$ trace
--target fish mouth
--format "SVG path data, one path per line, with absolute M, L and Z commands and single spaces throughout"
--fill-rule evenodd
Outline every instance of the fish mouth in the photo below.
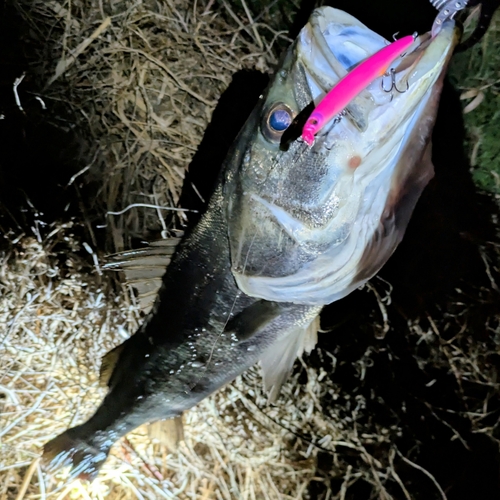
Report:
M 422 98 L 435 82 L 447 64 L 460 37 L 460 33 L 452 19 L 444 23 L 439 33 L 433 39 L 429 32 L 415 37 L 415 41 L 406 53 L 389 66 L 387 76 L 379 77 L 350 102 L 345 111 L 348 120 L 359 131 L 365 132 L 373 121 L 390 115 L 394 120 L 394 116 L 405 117 L 417 107 Z M 308 23 L 301 33 L 297 43 L 297 60 L 303 67 L 310 93 L 316 105 L 337 82 L 345 76 L 360 63 L 391 43 L 370 29 L 354 17 L 342 11 L 329 7 L 322 7 L 314 11 Z M 402 115 L 395 115 L 399 107 L 407 111 Z M 329 127 L 325 128 L 323 135 L 328 133 Z

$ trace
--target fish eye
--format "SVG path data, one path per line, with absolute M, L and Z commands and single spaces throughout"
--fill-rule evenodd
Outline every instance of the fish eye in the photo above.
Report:
M 270 128 L 277 132 L 283 132 L 290 125 L 291 121 L 291 116 L 288 110 L 284 109 L 276 109 L 270 114 L 269 119 L 269 124 Z
M 294 118 L 294 114 L 290 108 L 283 103 L 278 103 L 270 107 L 265 114 L 261 127 L 262 132 L 265 138 L 272 142 L 279 142 L 284 132 L 291 124 Z

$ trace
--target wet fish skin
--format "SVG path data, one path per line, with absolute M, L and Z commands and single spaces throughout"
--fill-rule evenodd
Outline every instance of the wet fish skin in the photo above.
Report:
M 286 303 L 275 303 L 271 311 L 265 302 L 245 295 L 237 288 L 231 271 L 222 190 L 220 184 L 206 213 L 193 231 L 181 244 L 166 273 L 155 305 L 138 332 L 117 348 L 117 360 L 108 382 L 109 392 L 93 417 L 83 424 L 70 429 L 44 446 L 44 459 L 50 470 L 66 465 L 72 466 L 72 476 L 93 480 L 115 441 L 141 424 L 174 417 L 197 403 L 257 362 L 269 346 L 297 327 L 306 327 L 319 313 L 320 308 Z M 231 317 L 237 318 L 246 308 L 254 307 L 252 315 L 259 315 L 259 303 L 263 303 L 264 324 L 257 324 L 257 332 L 240 335 L 237 328 L 223 334 Z

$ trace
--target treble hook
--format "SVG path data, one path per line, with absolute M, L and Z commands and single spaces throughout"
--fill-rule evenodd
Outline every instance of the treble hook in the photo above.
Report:
M 387 90 L 384 85 L 384 80 L 382 79 L 381 83 L 381 87 L 384 92 L 390 93 L 394 90 L 401 94 L 405 93 L 409 88 L 409 84 L 407 80 L 406 83 L 406 89 L 402 90 L 397 87 L 396 78 L 396 72 L 394 68 L 391 68 L 389 74 L 386 73 L 385 77 L 386 76 L 390 76 L 391 78 L 391 85 Z M 391 96 L 391 101 L 393 97 L 394 96 Z

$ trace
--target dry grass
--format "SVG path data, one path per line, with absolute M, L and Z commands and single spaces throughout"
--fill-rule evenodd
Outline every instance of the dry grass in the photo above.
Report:
M 0 324 L 5 325 L 0 342 L 0 416 L 0 500 L 45 499 L 160 498 L 201 499 L 302 499 L 312 483 L 322 483 L 323 498 L 344 500 L 351 486 L 363 482 L 370 486 L 372 498 L 412 498 L 415 481 L 407 485 L 398 474 L 397 462 L 405 462 L 422 481 L 429 481 L 438 499 L 444 495 L 432 476 L 411 460 L 411 453 L 400 452 L 395 443 L 403 432 L 397 418 L 381 423 L 372 412 L 377 395 L 345 389 L 333 377 L 338 359 L 326 350 L 317 350 L 315 367 L 304 362 L 284 388 L 276 406 L 267 406 L 259 372 L 254 368 L 185 415 L 185 441 L 175 454 L 150 441 L 143 427 L 118 442 L 94 484 L 66 483 L 63 471 L 50 478 L 41 469 L 38 459 L 43 443 L 91 414 L 104 394 L 96 379 L 102 355 L 134 331 L 140 319 L 134 296 L 123 290 L 113 291 L 71 225 L 55 226 L 43 242 L 26 236 L 13 244 L 0 263 Z M 95 201 L 107 223 L 111 251 L 128 248 L 132 236 L 143 234 L 145 228 L 169 232 L 166 215 L 177 202 L 185 171 L 202 136 L 218 98 L 235 71 L 245 66 L 268 70 L 276 61 L 271 46 L 283 34 L 252 20 L 249 10 L 236 14 L 228 3 L 167 1 L 116 2 L 73 0 L 64 3 L 37 1 L 19 4 L 19 9 L 38 37 L 48 40 L 50 59 L 41 52 L 31 62 L 44 89 L 41 96 L 48 106 L 68 115 L 89 141 L 88 164 L 81 177 L 98 178 L 103 186 Z M 487 402 L 499 390 L 493 361 L 499 328 L 496 316 L 488 317 L 486 340 L 476 341 L 467 334 L 468 316 L 497 293 L 498 247 L 490 246 L 486 252 L 491 287 L 475 290 L 474 300 L 458 291 L 453 300 L 453 312 L 409 323 L 407 335 L 419 366 L 432 366 L 455 375 L 468 409 L 463 414 L 477 432 L 494 435 L 486 421 L 490 410 L 482 399 L 470 396 L 464 380 L 484 387 Z M 373 336 L 389 331 L 394 314 L 388 297 L 374 286 L 364 291 L 371 297 Z M 369 347 L 354 362 L 355 379 L 361 388 L 374 362 L 374 349 Z M 317 465 L 321 456 L 329 456 L 328 470 L 322 474 Z M 423 357 L 418 349 L 425 344 L 431 354 Z
M 47 440 L 90 415 L 104 394 L 97 381 L 100 357 L 111 347 L 122 341 L 137 325 L 137 306 L 130 302 L 127 295 L 118 295 L 114 301 L 100 289 L 98 275 L 85 262 L 72 258 L 69 268 L 55 248 L 62 244 L 78 251 L 81 243 L 71 239 L 69 227 L 58 227 L 42 245 L 33 238 L 24 238 L 1 263 L 1 322 L 7 329 L 2 339 L 0 389 L 4 395 L 0 417 L 1 456 L 0 461 L 0 498 L 117 498 L 249 498 L 303 498 L 304 491 L 315 475 L 315 460 L 319 449 L 330 450 L 347 447 L 359 452 L 373 470 L 373 482 L 377 481 L 382 465 L 365 450 L 364 443 L 389 441 L 389 432 L 382 428 L 379 433 L 356 436 L 357 432 L 338 415 L 325 416 L 320 400 L 328 391 L 334 399 L 339 389 L 326 381 L 318 383 L 325 375 L 324 371 L 306 367 L 308 379 L 307 385 L 297 385 L 296 377 L 286 387 L 276 407 L 266 407 L 266 396 L 262 391 L 260 374 L 254 369 L 199 405 L 185 416 L 185 441 L 175 455 L 151 442 L 144 427 L 138 429 L 117 445 L 96 481 L 91 486 L 76 482 L 66 484 L 63 471 L 52 478 L 42 472 L 38 459 L 41 448 Z M 311 434 L 317 445 L 297 441 L 294 432 Z M 354 481 L 363 471 L 352 471 L 346 481 Z M 363 405 L 360 400 L 351 420 Z
M 229 83 L 233 73 L 244 67 L 255 67 L 266 72 L 275 61 L 272 48 L 274 42 L 285 35 L 257 23 L 250 28 L 250 21 L 237 17 L 228 3 L 198 2 L 192 6 L 185 2 L 173 1 L 115 2 L 75 1 L 65 3 L 38 1 L 20 4 L 21 11 L 41 39 L 49 39 L 52 46 L 32 62 L 39 67 L 49 51 L 52 63 L 41 75 L 42 97 L 49 107 L 58 107 L 62 113 L 70 113 L 73 121 L 90 135 L 89 167 L 92 174 L 102 180 L 102 190 L 98 197 L 103 213 L 107 212 L 108 233 L 113 242 L 110 250 L 118 251 L 129 247 L 129 235 L 142 234 L 144 228 L 166 230 L 165 214 L 177 203 L 185 172 L 208 123 L 219 96 Z M 264 42 L 259 32 L 265 33 L 270 43 Z M 108 212 L 123 212 L 113 216 Z
M 96 481 L 90 485 L 77 481 L 67 484 L 64 472 L 51 477 L 42 471 L 38 460 L 40 449 L 47 440 L 90 415 L 104 394 L 97 381 L 100 356 L 135 329 L 139 319 L 133 297 L 123 293 L 116 296 L 102 288 L 100 277 L 90 264 L 73 256 L 67 263 L 62 256 L 70 249 L 77 253 L 82 243 L 71 238 L 72 227 L 57 227 L 42 245 L 34 238 L 23 238 L 1 262 L 0 322 L 7 326 L 1 344 L 0 390 L 4 395 L 0 417 L 0 498 L 8 500 L 26 498 L 70 498 L 101 499 L 150 498 L 303 499 L 311 481 L 326 481 L 316 470 L 318 454 L 328 454 L 333 458 L 328 480 L 337 479 L 343 482 L 340 491 L 327 497 L 342 499 L 349 487 L 359 481 L 369 483 L 379 498 L 397 498 L 409 494 L 393 463 L 402 459 L 418 469 L 418 465 L 399 455 L 395 442 L 402 432 L 401 426 L 381 424 L 372 413 L 370 398 L 359 393 L 353 394 L 331 379 L 337 359 L 330 353 L 318 350 L 324 367 L 314 368 L 305 364 L 285 386 L 276 406 L 267 407 L 259 370 L 253 369 L 184 415 L 185 440 L 175 454 L 149 440 L 146 427 L 139 428 L 116 445 Z M 452 370 L 459 382 L 479 383 L 489 391 L 498 392 L 495 367 L 488 358 L 496 352 L 491 342 L 477 342 L 466 333 L 470 304 L 457 302 L 452 316 L 427 319 L 409 324 L 409 336 L 416 345 L 428 344 L 432 356 L 415 357 L 423 365 Z M 465 391 L 469 417 L 477 432 L 490 433 L 483 423 L 489 411 L 480 400 L 469 398 Z M 355 363 L 360 385 L 373 364 L 373 349 L 368 349 Z M 376 321 L 385 318 L 374 310 L 374 331 L 383 329 Z M 488 327 L 498 331 L 498 318 L 493 317 Z M 478 291 L 480 301 L 488 299 L 489 290 Z M 461 333 L 448 340 L 450 329 Z M 379 289 L 375 300 L 383 300 Z

